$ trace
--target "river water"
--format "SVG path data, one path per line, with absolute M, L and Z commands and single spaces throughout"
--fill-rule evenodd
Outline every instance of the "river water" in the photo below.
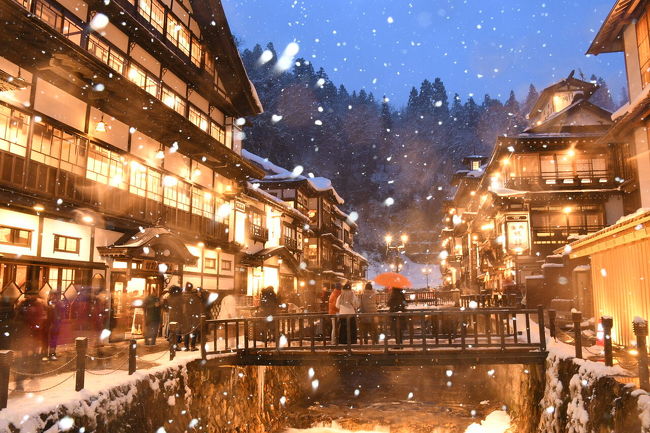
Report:
M 364 369 L 342 372 L 333 386 L 301 410 L 297 410 L 288 423 L 286 433 L 349 433 L 353 432 L 404 433 L 516 433 L 506 409 L 500 402 L 492 401 L 482 390 L 480 379 L 471 374 L 445 369 L 394 368 L 390 369 Z

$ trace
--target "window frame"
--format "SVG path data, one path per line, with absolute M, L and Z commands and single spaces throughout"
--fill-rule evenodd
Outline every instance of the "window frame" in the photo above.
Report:
M 6 241 L 0 240 L 0 244 L 7 245 L 22 247 L 31 248 L 33 230 L 17 227 L 5 225 L 0 225 L 0 230 L 5 229 L 10 229 L 10 240 Z M 28 233 L 27 240 L 24 244 L 15 240 L 20 238 L 19 233 L 24 231 Z
M 80 252 L 81 238 L 77 237 L 65 236 L 67 235 L 54 234 L 53 252 L 59 252 L 73 254 L 79 254 Z M 69 240 L 75 242 L 75 250 L 67 250 Z M 65 240 L 65 248 L 61 249 L 59 246 L 59 240 Z

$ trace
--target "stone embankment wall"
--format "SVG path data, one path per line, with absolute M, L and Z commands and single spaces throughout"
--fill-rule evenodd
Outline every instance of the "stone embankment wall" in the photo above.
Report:
M 487 382 L 491 392 L 507 405 L 514 421 L 518 428 L 517 433 L 650 433 L 650 396 L 631 385 L 618 382 L 610 375 L 622 372 L 617 368 L 606 368 L 602 364 L 550 354 L 544 366 L 500 366 L 494 368 L 493 380 Z
M 275 431 L 282 426 L 293 403 L 308 401 L 316 394 L 313 382 L 318 376 L 310 377 L 307 367 L 245 367 L 225 366 L 209 362 L 193 361 L 187 364 L 169 368 L 122 385 L 118 384 L 104 391 L 87 396 L 76 402 L 63 404 L 40 415 L 40 422 L 31 422 L 27 425 L 9 425 L 9 431 L 13 433 L 32 433 L 38 431 L 53 433 L 62 431 L 60 420 L 71 417 L 75 422 L 70 432 L 126 433 L 219 432 L 258 433 Z M 324 375 L 328 370 L 322 367 L 320 371 Z

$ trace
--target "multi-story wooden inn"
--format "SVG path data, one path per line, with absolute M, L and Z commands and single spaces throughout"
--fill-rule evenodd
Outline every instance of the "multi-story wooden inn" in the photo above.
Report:
M 18 300 L 28 290 L 53 291 L 67 301 L 69 315 L 75 315 L 75 301 L 93 299 L 105 300 L 116 337 L 131 333 L 134 301 L 151 292 L 159 293 L 167 284 L 191 282 L 209 290 L 246 290 L 248 271 L 237 273 L 243 239 L 267 230 L 255 221 L 240 219 L 234 209 L 249 213 L 254 206 L 264 212 L 283 213 L 281 205 L 269 199 L 250 207 L 245 204 L 246 179 L 263 177 L 264 171 L 241 156 L 241 137 L 234 119 L 259 113 L 262 109 L 241 62 L 220 2 L 199 0 L 0 0 L 0 254 L 0 291 L 4 299 Z
M 298 241 L 297 250 L 303 253 L 301 265 L 301 294 L 305 297 L 304 304 L 316 305 L 323 288 L 330 289 L 337 283 L 350 282 L 356 290 L 360 290 L 366 278 L 368 264 L 366 258 L 354 250 L 354 242 L 358 227 L 354 219 L 339 208 L 345 202 L 334 188 L 330 180 L 322 177 L 312 177 L 300 175 L 278 166 L 263 158 L 249 152 L 243 151 L 246 158 L 265 170 L 265 176 L 253 182 L 254 186 L 289 206 L 306 220 L 304 225 L 296 230 L 293 226 L 283 223 L 280 245 L 290 252 L 296 250 L 293 239 L 298 231 Z M 287 287 L 288 283 L 281 283 L 281 287 Z

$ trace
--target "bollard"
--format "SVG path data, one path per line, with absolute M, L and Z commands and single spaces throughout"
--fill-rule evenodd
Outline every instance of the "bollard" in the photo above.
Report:
M 640 387 L 646 391 L 650 390 L 650 384 L 648 368 L 648 363 L 646 343 L 646 338 L 648 335 L 648 322 L 638 317 L 634 319 L 633 328 L 634 333 L 637 338 L 638 362 Z
M 7 408 L 9 389 L 10 370 L 13 358 L 13 352 L 9 350 L 2 350 L 0 353 L 0 410 Z
M 84 388 L 85 380 L 86 359 L 87 351 L 88 341 L 86 337 L 78 337 L 75 339 L 76 357 L 76 372 L 75 376 L 76 380 L 75 385 L 75 391 L 79 391 Z
M 539 304 L 537 308 L 538 312 L 538 321 L 540 344 L 540 351 L 545 352 L 547 348 L 546 343 L 546 334 L 544 318 L 544 310 L 543 305 Z
M 136 357 L 137 343 L 135 339 L 131 339 L 129 343 L 129 349 L 128 354 L 129 358 L 128 363 L 128 374 L 131 375 L 136 371 Z
M 582 313 L 578 311 L 572 311 L 572 320 L 574 329 L 575 349 L 575 358 L 582 359 L 582 350 L 581 331 Z
M 549 322 L 550 337 L 556 340 L 556 310 L 552 309 L 547 310 Z
M 611 333 L 613 326 L 613 318 L 610 316 L 601 316 L 601 322 L 604 333 L 604 339 L 603 337 L 604 344 L 605 366 L 613 366 L 613 350 L 612 346 Z
M 170 360 L 174 360 L 177 346 L 178 338 L 178 322 L 169 322 L 169 334 L 170 356 Z
M 206 348 L 207 344 L 207 328 L 206 315 L 202 314 L 200 318 L 200 338 L 199 340 L 201 357 L 202 361 L 207 359 L 207 352 Z M 245 341 L 247 344 L 247 339 L 245 336 Z

